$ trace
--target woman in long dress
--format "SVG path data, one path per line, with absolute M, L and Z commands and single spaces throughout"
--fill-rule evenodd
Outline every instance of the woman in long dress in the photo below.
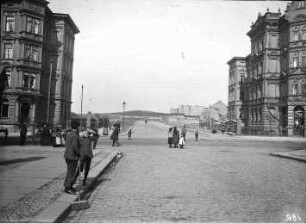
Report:
M 173 131 L 173 140 L 174 148 L 178 148 L 179 138 L 179 131 L 176 126 L 174 126 Z
M 171 126 L 168 131 L 168 140 L 169 148 L 172 148 L 173 140 L 173 131 Z

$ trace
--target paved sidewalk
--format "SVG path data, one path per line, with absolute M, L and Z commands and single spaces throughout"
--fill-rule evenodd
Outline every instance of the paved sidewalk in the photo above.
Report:
M 303 162 L 305 162 L 306 164 L 306 150 L 299 150 L 297 151 L 282 152 L 274 153 L 270 153 L 270 155 L 279 157 L 284 158 L 292 159 L 297 160 Z
M 5 146 L 0 149 L 0 179 L 0 207 L 1 211 L 0 218 L 0 222 L 5 222 L 12 218 L 8 209 L 12 209 L 19 202 L 30 197 L 30 195 L 40 190 L 55 181 L 59 179 L 62 186 L 63 176 L 66 172 L 66 167 L 63 156 L 65 148 L 63 147 L 45 147 L 28 145 L 23 147 L 15 146 Z M 47 209 L 40 212 L 35 218 L 30 220 L 30 222 L 55 222 L 65 211 L 69 210 L 70 205 L 77 199 L 77 195 L 69 195 L 60 190 L 58 198 L 50 206 L 46 206 Z M 108 165 L 110 163 L 115 159 L 118 152 L 117 150 L 104 149 L 97 147 L 94 151 L 94 157 L 92 161 L 92 166 L 88 177 L 89 181 L 86 187 L 81 189 L 85 191 L 92 186 L 95 180 Z M 14 221 L 18 220 L 15 215 Z M 50 191 L 46 191 L 46 193 L 50 193 Z

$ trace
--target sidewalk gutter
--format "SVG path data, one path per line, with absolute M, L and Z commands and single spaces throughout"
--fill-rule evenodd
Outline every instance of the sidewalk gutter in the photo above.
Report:
M 283 152 L 275 153 L 271 153 L 268 155 L 284 158 L 291 159 L 299 161 L 306 163 L 306 150 L 301 150 L 297 151 Z
M 67 194 L 63 192 L 54 203 L 45 209 L 36 216 L 33 218 L 31 222 L 42 223 L 49 222 L 47 223 L 52 223 L 61 222 L 61 221 L 64 217 L 68 215 L 71 210 L 71 205 L 73 202 L 78 200 L 78 196 L 75 196 Z M 92 181 L 88 182 L 88 184 L 80 196 L 82 197 L 84 193 L 86 193 L 95 183 L 97 179 L 102 173 L 116 157 L 119 152 L 118 150 L 111 152 L 105 159 L 101 160 L 99 164 L 97 164 L 94 168 L 90 170 L 88 177 L 93 179 Z

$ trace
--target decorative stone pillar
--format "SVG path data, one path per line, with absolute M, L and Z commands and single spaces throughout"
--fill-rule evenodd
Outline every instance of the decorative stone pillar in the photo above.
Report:
M 288 106 L 288 136 L 293 136 L 294 120 L 294 106 Z

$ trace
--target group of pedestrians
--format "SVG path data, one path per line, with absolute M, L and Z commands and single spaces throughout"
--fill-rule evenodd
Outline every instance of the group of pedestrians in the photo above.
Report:
M 64 187 L 65 187 L 64 191 L 69 194 L 76 194 L 76 190 L 73 186 L 76 182 L 81 173 L 83 180 L 82 185 L 86 187 L 86 182 L 90 168 L 93 155 L 93 146 L 95 131 L 81 127 L 80 131 L 78 131 L 79 123 L 73 121 L 71 124 L 71 131 L 67 134 L 66 141 L 66 150 L 65 148 L 64 158 L 67 165 L 67 171 L 64 183 Z
M 186 135 L 187 134 L 183 135 L 183 131 L 181 134 L 176 126 L 172 126 L 174 127 L 170 127 L 168 131 L 168 140 L 169 148 L 172 148 L 172 144 L 174 148 L 178 148 L 178 146 L 182 149 L 185 145 L 185 139 Z
M 169 148 L 172 148 L 172 144 L 174 148 L 179 148 L 183 149 L 185 145 L 186 139 L 187 130 L 185 125 L 182 127 L 181 134 L 176 126 L 170 127 L 168 131 L 168 140 Z M 199 134 L 198 131 L 195 131 L 195 141 L 198 141 Z

